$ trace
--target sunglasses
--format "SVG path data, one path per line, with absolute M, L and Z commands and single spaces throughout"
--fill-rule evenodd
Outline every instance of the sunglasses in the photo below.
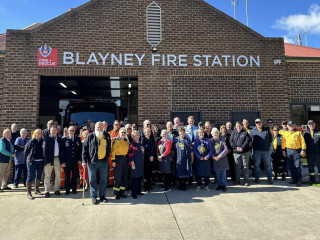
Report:
M 280 130 L 274 129 L 272 130 L 274 131 L 278 131 Z
M 117 125 L 117 126 L 121 124 L 115 124 L 113 125 Z
M 274 122 L 268 122 L 268 124 L 272 124 Z
M 120 133 L 123 134 L 127 134 L 124 132 Z
M 261 124 L 261 122 L 257 122 L 254 124 Z

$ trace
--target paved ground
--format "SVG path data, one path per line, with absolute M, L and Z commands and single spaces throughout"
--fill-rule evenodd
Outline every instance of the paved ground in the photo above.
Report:
M 111 197 L 111 190 L 108 191 L 109 203 L 92 206 L 89 197 L 89 192 L 85 193 L 85 205 L 82 207 L 82 194 L 73 195 L 47 198 L 39 197 L 32 201 L 26 199 L 25 187 L 0 193 L 0 239 L 122 239 L 239 239 L 320 239 L 319 217 L 320 213 L 320 188 L 309 186 L 305 184 L 299 188 L 290 185 L 286 182 L 278 181 L 273 185 L 267 185 L 265 180 L 259 185 L 253 184 L 249 187 L 240 186 L 229 186 L 226 193 L 219 192 L 213 189 L 209 192 L 203 190 L 196 192 L 194 186 L 183 192 L 175 189 L 167 193 L 162 193 L 157 185 L 152 193 L 141 197 L 135 200 L 130 197 L 119 201 Z M 213 183 L 210 188 L 214 188 Z

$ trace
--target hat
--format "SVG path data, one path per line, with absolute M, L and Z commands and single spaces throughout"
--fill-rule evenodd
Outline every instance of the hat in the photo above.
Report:
M 309 119 L 308 124 L 315 124 L 315 121 L 314 120 L 310 120 Z
M 274 121 L 272 119 L 268 119 L 267 122 L 267 123 L 272 122 Z
M 287 121 L 282 121 L 282 125 L 287 125 Z
M 295 123 L 291 120 L 287 122 L 287 125 L 295 125 Z
M 161 120 L 159 123 L 160 124 L 164 124 L 164 121 Z
M 261 119 L 259 119 L 259 118 L 255 120 L 255 123 L 261 123 L 262 122 Z

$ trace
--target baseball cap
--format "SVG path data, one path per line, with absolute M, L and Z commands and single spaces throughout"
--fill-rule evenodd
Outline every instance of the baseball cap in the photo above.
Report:
M 255 120 L 255 123 L 261 123 L 262 122 L 261 119 L 259 119 L 259 118 Z
M 282 125 L 287 125 L 287 121 L 282 121 Z
M 295 125 L 295 123 L 291 120 L 287 122 L 287 125 Z
M 268 119 L 267 122 L 267 123 L 271 122 L 272 124 L 273 120 L 272 119 Z
M 309 119 L 308 124 L 314 124 L 316 122 L 314 120 L 310 120 Z

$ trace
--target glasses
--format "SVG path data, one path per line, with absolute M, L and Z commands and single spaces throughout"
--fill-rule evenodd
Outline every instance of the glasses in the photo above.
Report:
M 278 131 L 280 130 L 274 129 L 272 130 L 274 131 Z
M 152 124 L 145 124 L 149 126 Z
M 69 130 L 70 132 L 74 132 L 76 130 Z
M 272 124 L 274 122 L 268 122 L 268 124 Z
M 116 125 L 118 125 L 116 126 L 121 125 L 119 123 L 117 124 L 113 124 Z
M 120 133 L 123 134 L 127 134 L 124 132 Z
M 261 124 L 261 122 L 257 122 L 254 124 Z

